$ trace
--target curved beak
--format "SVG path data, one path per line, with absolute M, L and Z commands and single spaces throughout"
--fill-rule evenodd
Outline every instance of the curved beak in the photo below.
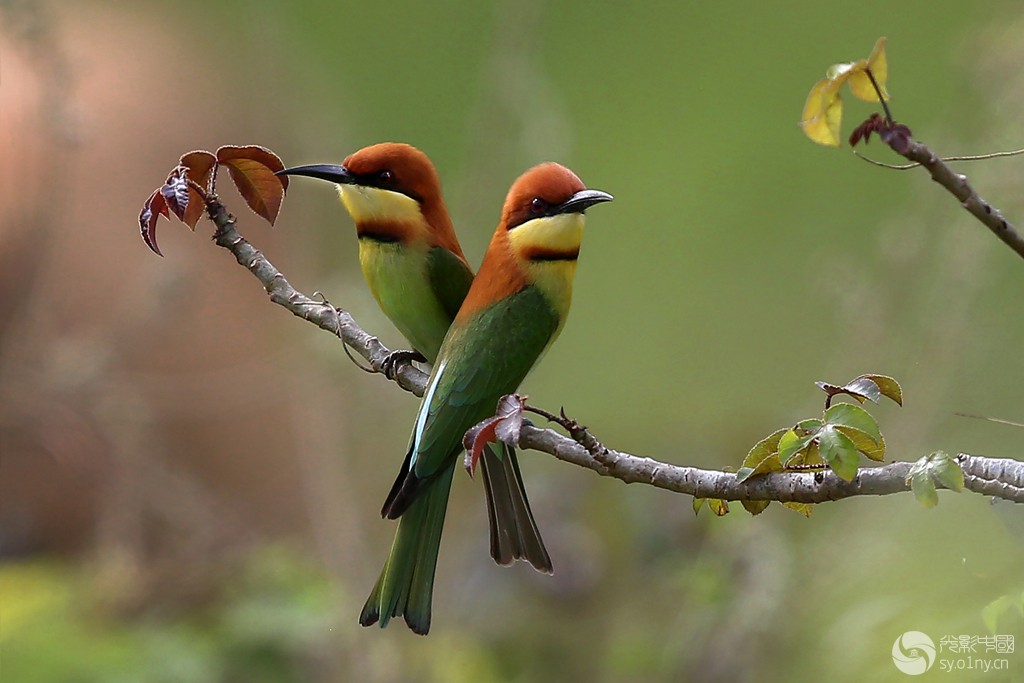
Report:
M 555 213 L 582 213 L 592 205 L 613 200 L 613 196 L 605 192 L 591 189 L 585 189 L 576 193 L 556 209 Z
M 351 184 L 355 183 L 355 176 L 343 166 L 327 164 L 311 164 L 284 169 L 275 173 L 275 175 L 298 175 L 316 178 L 339 184 Z

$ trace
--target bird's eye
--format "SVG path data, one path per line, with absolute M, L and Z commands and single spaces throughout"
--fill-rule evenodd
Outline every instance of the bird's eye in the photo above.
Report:
M 382 170 L 378 175 L 378 179 L 381 185 L 389 185 L 394 181 L 394 177 L 391 171 L 387 170 Z
M 532 212 L 536 215 L 542 215 L 545 211 L 547 207 L 547 203 L 543 199 L 539 197 L 534 197 L 531 202 L 531 208 Z

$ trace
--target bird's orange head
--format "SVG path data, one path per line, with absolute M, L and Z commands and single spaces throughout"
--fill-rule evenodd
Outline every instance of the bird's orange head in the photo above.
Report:
M 352 217 L 361 235 L 370 234 L 397 241 L 418 237 L 425 238 L 433 246 L 441 246 L 464 258 L 442 195 L 440 179 L 434 166 L 425 153 L 413 146 L 403 143 L 386 142 L 368 146 L 348 156 L 341 165 L 315 164 L 284 169 L 280 174 L 303 175 L 319 178 L 337 184 L 341 198 Z
M 506 197 L 501 217 L 476 278 L 458 317 L 463 319 L 529 285 L 536 285 L 544 291 L 563 319 L 571 300 L 572 283 L 582 238 L 585 210 L 595 204 L 612 200 L 612 195 L 598 190 L 588 189 L 575 173 L 560 164 L 549 162 L 530 168 L 514 182 Z

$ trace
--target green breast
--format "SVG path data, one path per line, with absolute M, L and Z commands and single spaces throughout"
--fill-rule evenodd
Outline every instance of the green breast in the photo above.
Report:
M 364 276 L 380 308 L 415 349 L 433 363 L 452 319 L 431 283 L 428 258 L 429 249 L 426 245 L 404 244 L 397 242 L 382 242 L 364 237 L 360 242 L 360 261 Z

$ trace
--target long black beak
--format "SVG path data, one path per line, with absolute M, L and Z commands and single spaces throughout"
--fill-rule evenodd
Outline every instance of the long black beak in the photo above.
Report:
M 575 193 L 575 194 L 557 208 L 554 213 L 582 213 L 589 207 L 596 204 L 613 200 L 613 196 L 605 192 L 591 189 L 586 189 Z
M 307 176 L 320 179 L 339 184 L 351 184 L 355 183 L 355 176 L 343 166 L 326 164 L 311 164 L 284 169 L 275 173 L 275 175 L 298 175 Z

